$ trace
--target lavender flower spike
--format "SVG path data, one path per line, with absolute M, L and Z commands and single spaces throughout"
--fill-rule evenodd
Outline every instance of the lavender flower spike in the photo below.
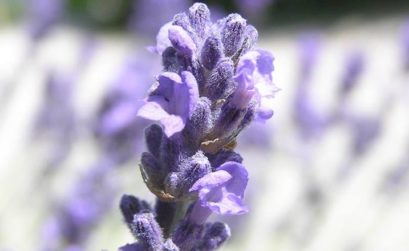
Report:
M 147 151 L 142 153 L 140 168 L 143 179 L 148 188 L 157 198 L 156 205 L 151 209 L 141 210 L 141 202 L 133 197 L 124 197 L 121 203 L 121 209 L 127 224 L 139 242 L 120 248 L 124 251 L 136 250 L 209 251 L 218 249 L 231 235 L 228 225 L 219 222 L 213 223 L 206 222 L 212 213 L 223 215 L 238 215 L 249 212 L 243 201 L 248 179 L 248 172 L 242 164 L 242 157 L 234 151 L 237 135 L 254 120 L 265 121 L 271 118 L 273 114 L 272 99 L 278 89 L 273 83 L 274 58 L 269 52 L 254 48 L 258 35 L 257 30 L 238 14 L 231 14 L 213 24 L 210 20 L 210 12 L 204 3 L 196 3 L 185 12 L 175 15 L 172 21 L 164 25 L 157 36 L 157 45 L 150 50 L 161 54 L 164 71 L 158 77 L 143 105 L 137 113 L 140 117 L 160 123 L 150 125 L 145 131 Z

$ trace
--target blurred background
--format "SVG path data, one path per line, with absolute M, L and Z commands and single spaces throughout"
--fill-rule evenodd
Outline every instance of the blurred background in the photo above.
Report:
M 208 0 L 214 21 L 230 12 L 238 12 L 259 30 L 258 47 L 271 51 L 275 57 L 274 83 L 282 90 L 275 97 L 275 116 L 266 124 L 254 124 L 239 136 L 238 148 L 251 175 L 245 198 L 251 212 L 244 216 L 221 218 L 232 227 L 232 237 L 221 250 L 293 251 L 409 251 L 409 103 L 409 1 L 363 0 L 324 1 L 320 0 Z M 153 203 L 154 197 L 145 186 L 140 176 L 138 165 L 140 154 L 144 148 L 142 132 L 147 122 L 135 117 L 137 101 L 143 98 L 161 68 L 159 56 L 148 51 L 148 46 L 155 44 L 156 31 L 177 13 L 188 8 L 194 1 L 181 0 L 0 0 L 0 251 L 43 250 L 114 250 L 133 239 L 124 224 L 117 205 L 122 194 L 133 194 Z

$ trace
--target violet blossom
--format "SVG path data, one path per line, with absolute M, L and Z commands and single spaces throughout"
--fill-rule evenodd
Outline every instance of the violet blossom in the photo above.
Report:
M 234 162 L 226 162 L 214 171 L 202 177 L 193 184 L 189 191 L 198 194 L 198 200 L 194 206 L 189 216 L 192 221 L 203 223 L 207 217 L 211 212 L 223 215 L 239 215 L 247 212 L 248 210 L 243 201 L 244 193 L 248 180 L 248 174 L 246 169 L 240 163 Z
M 218 222 L 214 223 L 205 222 L 211 213 L 226 215 L 238 215 L 248 212 L 244 202 L 244 194 L 248 179 L 248 173 L 243 165 L 241 156 L 234 151 L 237 137 L 243 129 L 254 121 L 266 121 L 273 116 L 273 98 L 278 89 L 273 83 L 273 57 L 268 51 L 253 49 L 258 37 L 257 30 L 238 14 L 231 14 L 215 23 L 211 22 L 209 9 L 202 3 L 195 3 L 185 12 L 176 14 L 171 22 L 164 25 L 159 32 L 156 45 L 149 50 L 162 55 L 163 72 L 158 76 L 142 106 L 138 111 L 139 116 L 159 123 L 152 124 L 145 129 L 145 138 L 148 151 L 142 154 L 140 168 L 143 179 L 149 189 L 158 198 L 154 207 L 132 196 L 126 195 L 122 198 L 120 205 L 126 223 L 137 242 L 123 246 L 119 250 L 217 250 L 230 236 L 230 229 L 226 224 Z

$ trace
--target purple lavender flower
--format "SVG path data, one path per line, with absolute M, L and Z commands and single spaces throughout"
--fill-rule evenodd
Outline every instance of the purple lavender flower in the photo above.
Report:
M 198 200 L 194 206 L 189 217 L 193 221 L 197 223 L 203 223 L 210 214 L 212 212 L 223 215 L 239 215 L 247 212 L 248 210 L 243 201 L 244 193 L 248 180 L 248 174 L 246 169 L 240 163 L 234 162 L 226 162 L 214 171 L 204 176 L 195 182 L 189 191 L 198 194 Z
M 145 137 L 148 151 L 142 154 L 140 167 L 143 179 L 150 190 L 158 199 L 154 209 L 148 208 L 142 209 L 136 199 L 130 199 L 121 202 L 121 209 L 128 226 L 139 242 L 120 248 L 124 250 L 168 250 L 215 250 L 230 237 L 230 229 L 223 223 L 205 223 L 212 212 L 223 215 L 236 215 L 246 213 L 247 209 L 243 201 L 244 193 L 248 180 L 248 172 L 241 163 L 242 157 L 234 151 L 238 134 L 254 120 L 267 121 L 273 114 L 273 105 L 271 101 L 277 89 L 272 82 L 273 56 L 265 51 L 253 48 L 258 36 L 256 29 L 238 14 L 232 14 L 212 24 L 210 20 L 210 12 L 205 4 L 196 3 L 185 12 L 177 14 L 170 23 L 163 26 L 157 37 L 157 44 L 150 50 L 161 55 L 164 69 L 151 89 L 148 97 L 143 105 L 138 111 L 138 116 L 161 123 L 151 125 L 145 129 Z M 134 206 L 128 206 L 131 200 Z
M 139 109 L 138 114 L 140 116 L 155 121 L 160 121 L 164 128 L 165 134 L 169 137 L 176 133 L 181 131 L 185 126 L 187 120 L 191 117 L 196 104 L 199 98 L 198 88 L 196 80 L 191 72 L 185 71 L 179 76 L 178 74 L 171 72 L 166 72 L 160 75 L 158 80 L 159 84 L 156 89 L 152 92 L 147 100 L 147 103 Z

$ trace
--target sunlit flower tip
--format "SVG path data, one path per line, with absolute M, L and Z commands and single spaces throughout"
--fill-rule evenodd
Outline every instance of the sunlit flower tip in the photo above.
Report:
M 224 215 L 227 214 L 234 215 L 246 213 L 248 210 L 243 201 L 244 193 L 248 180 L 248 174 L 244 166 L 236 162 L 226 162 L 215 171 L 206 175 L 194 183 L 189 192 L 194 192 L 198 194 L 198 199 L 201 206 L 209 209 L 215 213 Z
M 189 8 L 188 12 L 188 16 L 191 24 L 194 29 L 199 36 L 203 38 L 207 33 L 210 22 L 210 12 L 208 8 L 205 4 L 201 3 L 195 3 Z
M 196 80 L 190 72 L 185 71 L 179 76 L 178 74 L 171 72 L 165 72 L 159 76 L 158 83 L 155 89 L 153 90 L 143 106 L 139 109 L 138 114 L 141 117 L 154 121 L 158 121 L 163 125 L 165 134 L 169 137 L 178 132 L 182 131 L 188 118 L 190 117 L 199 98 L 198 88 Z
M 173 25 L 169 27 L 168 32 L 168 37 L 171 43 L 176 50 L 183 55 L 190 57 L 193 55 L 196 50 L 196 46 L 194 42 L 187 32 L 181 27 L 179 26 Z
M 247 24 L 245 19 L 238 14 L 231 14 L 225 18 L 225 24 L 221 33 L 222 37 L 222 41 L 224 46 L 224 51 L 226 56 L 231 56 L 239 50 L 242 45 Z

